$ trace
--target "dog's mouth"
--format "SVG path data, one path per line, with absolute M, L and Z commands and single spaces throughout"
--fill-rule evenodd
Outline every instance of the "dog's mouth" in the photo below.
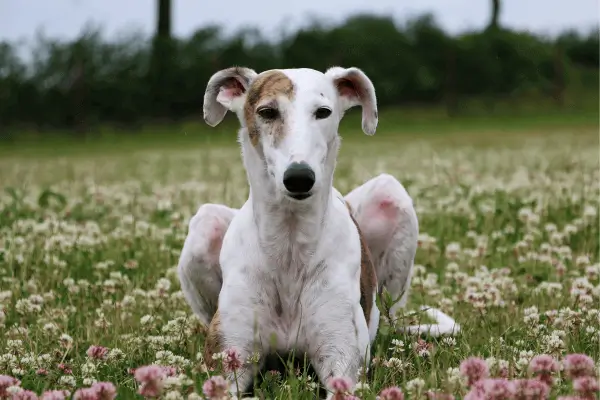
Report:
M 288 193 L 288 196 L 293 199 L 298 200 L 304 200 L 312 196 L 312 193 L 308 192 L 304 193 Z

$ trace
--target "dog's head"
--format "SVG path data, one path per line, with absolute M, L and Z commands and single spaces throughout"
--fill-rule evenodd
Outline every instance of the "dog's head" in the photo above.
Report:
M 211 127 L 221 123 L 228 109 L 236 113 L 243 128 L 239 133 L 245 158 L 250 153 L 261 161 L 263 171 L 248 171 L 249 174 L 263 174 L 266 168 L 266 181 L 274 196 L 300 201 L 310 197 L 324 187 L 330 186 L 339 145 L 338 126 L 346 110 L 357 105 L 362 106 L 362 128 L 366 134 L 373 135 L 376 130 L 378 119 L 375 91 L 371 80 L 358 68 L 332 67 L 324 73 L 311 69 L 268 70 L 259 74 L 249 68 L 233 67 L 215 73 L 209 80 L 204 97 L 204 119 Z

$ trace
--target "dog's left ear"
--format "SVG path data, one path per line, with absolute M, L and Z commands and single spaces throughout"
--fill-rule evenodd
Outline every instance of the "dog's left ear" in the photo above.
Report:
M 340 101 L 343 111 L 358 105 L 362 106 L 362 128 L 365 134 L 370 135 L 375 134 L 378 121 L 377 102 L 374 86 L 371 81 L 363 71 L 355 67 L 348 68 L 336 67 L 332 67 L 325 72 L 325 75 L 331 78 L 337 90 Z
M 208 81 L 204 97 L 203 111 L 205 123 L 213 127 L 219 124 L 223 119 L 228 110 L 235 112 L 239 117 L 243 107 L 246 93 L 252 81 L 258 74 L 252 69 L 244 67 L 232 67 L 216 72 Z

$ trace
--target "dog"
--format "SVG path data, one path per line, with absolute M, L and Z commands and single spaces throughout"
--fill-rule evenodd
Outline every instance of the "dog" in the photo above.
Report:
M 378 122 L 377 101 L 374 86 L 366 74 L 358 68 L 331 67 L 325 73 L 307 68 L 270 70 L 259 73 L 247 67 L 233 67 L 216 72 L 209 80 L 204 97 L 204 121 L 212 127 L 218 125 L 229 111 L 236 113 L 241 126 L 238 137 L 250 188 L 249 198 L 239 210 L 218 204 L 203 204 L 191 220 L 178 265 L 179 278 L 186 301 L 201 321 L 209 326 L 204 355 L 209 364 L 213 354 L 234 347 L 244 360 L 256 352 L 263 357 L 269 354 L 299 351 L 306 354 L 321 383 L 326 386 L 329 379 L 343 376 L 357 382 L 359 369 L 370 362 L 370 349 L 378 330 L 380 315 L 376 299 L 385 289 L 396 302 L 389 312 L 390 319 L 407 301 L 417 244 L 418 222 L 411 198 L 400 182 L 389 174 L 381 174 L 343 196 L 332 185 L 340 141 L 338 126 L 345 112 L 353 106 L 362 106 L 362 129 L 366 135 L 374 135 Z M 427 310 L 438 323 L 405 327 L 402 331 L 412 333 L 428 333 L 435 336 L 457 332 L 460 328 L 452 318 L 436 309 Z M 236 373 L 230 391 L 234 394 L 247 390 L 252 381 L 251 365 L 245 362 Z

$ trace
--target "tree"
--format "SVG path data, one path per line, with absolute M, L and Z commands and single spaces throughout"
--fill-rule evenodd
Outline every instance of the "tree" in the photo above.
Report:
M 151 94 L 151 108 L 155 117 L 160 112 L 169 111 L 166 102 L 169 102 L 172 73 L 171 69 L 175 52 L 171 29 L 171 0 L 157 0 L 157 20 L 155 33 L 152 45 L 152 52 L 149 69 L 149 79 Z
M 501 6 L 500 1 L 502 0 L 492 0 L 492 11 L 490 21 L 487 28 L 489 30 L 496 30 L 499 26 L 499 17 L 501 9 Z
M 158 5 L 157 14 L 157 19 L 156 36 L 166 39 L 171 39 L 171 0 L 157 0 L 157 7 Z

